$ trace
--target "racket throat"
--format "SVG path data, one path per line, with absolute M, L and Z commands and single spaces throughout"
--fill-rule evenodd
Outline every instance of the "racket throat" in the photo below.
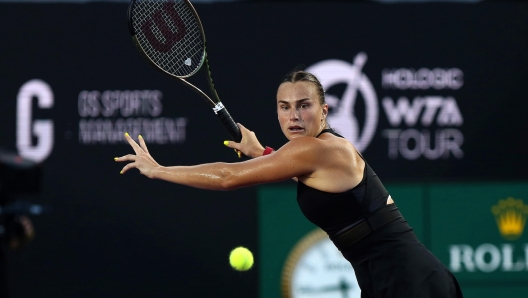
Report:
M 213 108 L 214 113 L 217 114 L 223 109 L 225 109 L 224 105 L 220 102 L 218 102 L 218 104 L 217 102 Z

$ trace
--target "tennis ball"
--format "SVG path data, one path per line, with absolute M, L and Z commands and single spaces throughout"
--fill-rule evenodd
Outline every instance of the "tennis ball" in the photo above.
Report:
M 234 269 L 240 271 L 244 271 L 249 270 L 252 266 L 254 262 L 253 254 L 247 248 L 243 247 L 237 247 L 231 251 L 229 258 L 230 264 Z

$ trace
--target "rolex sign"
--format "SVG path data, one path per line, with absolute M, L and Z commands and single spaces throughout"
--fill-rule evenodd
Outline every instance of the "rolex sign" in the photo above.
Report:
M 482 183 L 480 184 L 463 184 L 439 185 L 431 187 L 431 229 L 432 249 L 435 254 L 441 257 L 450 270 L 462 281 L 495 282 L 502 282 L 513 283 L 528 280 L 528 237 L 525 231 L 528 214 L 528 185 L 511 183 Z

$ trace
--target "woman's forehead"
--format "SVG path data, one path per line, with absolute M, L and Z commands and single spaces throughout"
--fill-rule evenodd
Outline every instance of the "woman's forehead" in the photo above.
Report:
M 315 99 L 316 94 L 314 85 L 309 82 L 300 81 L 295 83 L 289 82 L 282 83 L 279 87 L 277 93 L 277 101 L 283 100 L 287 101 L 304 99 L 307 98 L 311 99 Z

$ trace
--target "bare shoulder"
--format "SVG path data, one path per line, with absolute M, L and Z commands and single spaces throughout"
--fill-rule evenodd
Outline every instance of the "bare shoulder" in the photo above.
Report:
M 294 139 L 285 144 L 280 150 L 289 155 L 293 155 L 301 157 L 307 161 L 311 160 L 316 163 L 321 162 L 331 162 L 333 161 L 341 163 L 345 162 L 354 162 L 355 164 L 357 158 L 361 159 L 357 153 L 356 148 L 346 139 L 329 134 L 325 134 L 318 138 L 310 137 L 302 137 Z
M 350 142 L 345 139 L 331 135 L 318 138 L 310 137 L 301 137 L 291 140 L 278 150 L 277 153 L 286 154 L 292 158 L 299 159 L 305 162 L 310 162 L 314 164 L 327 163 L 335 159 L 343 161 L 342 158 L 354 158 L 355 148 Z
M 318 138 L 310 137 L 302 137 L 296 138 L 292 140 L 285 144 L 282 148 L 286 148 L 289 150 L 308 151 L 312 152 L 314 150 L 319 153 L 322 153 L 328 150 L 334 150 L 346 152 L 355 152 L 355 148 L 348 140 L 328 134 L 326 134 Z
M 362 178 L 363 171 L 365 164 L 357 152 L 355 147 L 348 140 L 329 134 L 324 134 L 318 139 L 314 139 L 311 149 L 315 152 L 317 167 L 312 173 L 298 177 L 301 182 L 314 188 L 329 192 L 341 192 L 352 188 L 360 182 Z
M 332 135 L 327 133 L 323 135 L 318 139 L 322 145 L 321 149 L 328 153 L 327 157 L 332 160 L 334 156 L 338 159 L 347 158 L 354 159 L 358 156 L 356 148 L 347 140 L 343 138 Z

